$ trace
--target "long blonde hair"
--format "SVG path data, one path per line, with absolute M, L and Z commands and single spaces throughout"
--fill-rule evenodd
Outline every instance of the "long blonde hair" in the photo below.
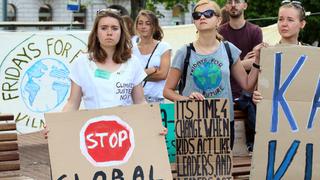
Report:
M 221 9 L 219 5 L 215 2 L 210 0 L 199 0 L 196 4 L 193 10 L 194 13 L 198 7 L 204 5 L 209 4 L 207 5 L 211 5 L 214 11 L 216 16 L 219 17 L 221 17 Z M 221 35 L 217 32 L 216 34 L 216 38 L 220 41 L 224 40 L 223 39 L 223 36 Z

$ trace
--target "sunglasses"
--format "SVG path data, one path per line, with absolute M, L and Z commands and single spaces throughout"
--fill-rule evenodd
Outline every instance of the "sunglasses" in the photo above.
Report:
M 284 5 L 289 4 L 293 6 L 298 9 L 301 9 L 303 13 L 304 14 L 305 14 L 305 10 L 304 7 L 303 7 L 301 2 L 299 1 L 292 0 L 294 1 L 290 0 L 283 0 L 281 3 L 281 5 Z
M 284 4 L 292 3 L 293 4 L 297 4 L 301 6 L 303 4 L 299 1 L 292 0 L 294 1 L 290 0 L 284 0 L 280 3 L 283 5 Z
M 304 10 L 304 9 L 301 2 L 299 1 L 292 0 L 294 1 L 288 0 L 284 0 L 280 3 L 282 4 L 280 5 L 291 4 L 297 8 L 300 8 Z
M 232 4 L 234 1 L 235 4 L 239 4 L 244 2 L 244 0 L 228 0 L 227 3 L 228 4 Z
M 97 15 L 101 15 L 107 13 L 113 13 L 119 15 L 120 15 L 120 11 L 116 9 L 111 8 L 107 8 L 105 9 L 101 9 L 97 10 Z
M 192 16 L 194 20 L 199 20 L 203 14 L 205 18 L 210 18 L 214 16 L 215 15 L 216 15 L 215 11 L 210 9 L 208 10 L 207 10 L 203 12 L 194 12 L 193 11 Z

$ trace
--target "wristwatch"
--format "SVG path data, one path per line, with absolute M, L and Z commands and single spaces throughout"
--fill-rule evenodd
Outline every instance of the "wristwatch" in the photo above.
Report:
M 260 69 L 260 65 L 255 63 L 253 63 L 252 66 L 258 69 L 259 71 Z

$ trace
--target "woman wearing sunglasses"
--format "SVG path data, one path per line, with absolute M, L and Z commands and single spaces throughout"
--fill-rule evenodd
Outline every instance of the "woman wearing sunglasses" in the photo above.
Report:
M 255 59 L 255 65 L 248 76 L 239 59 L 241 51 L 232 44 L 227 42 L 230 48 L 233 61 L 229 68 L 229 60 L 225 45 L 222 41 L 222 37 L 217 32 L 217 28 L 221 20 L 221 14 L 220 7 L 215 2 L 207 0 L 200 0 L 195 6 L 192 16 L 198 33 L 198 37 L 192 44 L 188 68 L 187 67 L 185 87 L 180 95 L 175 90 L 182 76 L 184 68 L 184 60 L 186 56 L 187 46 L 182 47 L 177 51 L 175 56 L 167 78 L 164 90 L 164 96 L 169 100 L 174 101 L 192 99 L 203 100 L 206 98 L 228 98 L 231 118 L 231 147 L 233 146 L 234 130 L 232 96 L 230 84 L 230 75 L 232 75 L 243 89 L 252 91 L 256 83 L 259 72 L 259 59 Z M 261 44 L 257 49 L 262 48 Z
M 88 52 L 80 56 L 73 64 L 70 75 L 71 83 L 71 92 L 67 103 L 64 107 L 63 111 L 71 111 L 78 110 L 80 105 L 81 100 L 83 100 L 86 109 L 93 109 L 129 105 L 133 103 L 135 104 L 144 103 L 143 89 L 141 83 L 146 76 L 145 72 L 139 62 L 131 56 L 131 49 L 132 45 L 130 40 L 130 36 L 125 27 L 124 21 L 118 13 L 111 9 L 104 9 L 98 11 L 93 27 L 88 39 Z
M 307 44 L 300 42 L 298 39 L 300 31 L 301 30 L 303 29 L 306 23 L 306 18 L 305 11 L 300 1 L 295 1 L 285 0 L 284 2 L 283 0 L 281 7 L 279 8 L 278 15 L 278 21 L 277 23 L 278 27 L 278 31 L 281 37 L 279 44 L 284 45 L 307 45 Z M 254 103 L 259 103 L 263 98 L 260 92 L 258 91 L 254 91 L 253 96 L 252 98 Z

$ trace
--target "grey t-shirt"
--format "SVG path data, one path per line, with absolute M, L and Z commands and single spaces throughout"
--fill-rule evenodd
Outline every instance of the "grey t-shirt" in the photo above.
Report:
M 189 96 L 193 92 L 198 92 L 202 93 L 205 97 L 216 98 L 229 98 L 230 111 L 231 115 L 230 120 L 233 121 L 233 105 L 231 88 L 230 83 L 230 78 L 229 61 L 227 53 L 224 44 L 221 42 L 219 45 L 218 49 L 210 54 L 205 55 L 199 54 L 192 50 L 190 56 L 186 79 L 186 84 L 184 89 L 182 93 L 185 96 Z M 182 73 L 184 66 L 184 61 L 186 54 L 187 48 L 187 44 L 177 51 L 174 58 L 171 66 L 181 71 Z M 241 53 L 241 51 L 231 43 L 227 42 L 229 44 L 232 58 L 234 64 L 238 60 Z

